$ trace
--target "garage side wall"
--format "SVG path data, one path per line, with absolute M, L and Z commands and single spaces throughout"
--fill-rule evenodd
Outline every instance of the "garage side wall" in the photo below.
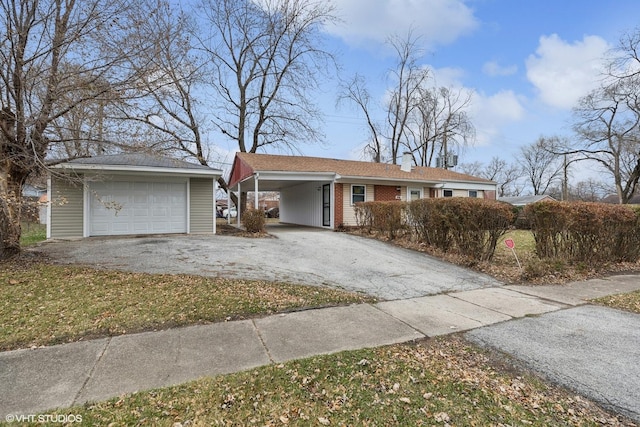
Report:
M 83 237 L 83 185 L 52 177 L 51 182 L 51 192 L 50 196 L 51 202 L 51 238 L 62 238 Z
M 190 233 L 210 233 L 214 232 L 214 225 L 215 217 L 213 203 L 214 185 L 212 179 L 190 178 Z

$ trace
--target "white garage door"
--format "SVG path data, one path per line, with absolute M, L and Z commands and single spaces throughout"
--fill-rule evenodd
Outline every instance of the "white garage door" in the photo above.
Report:
M 94 182 L 89 184 L 90 211 L 89 218 L 89 232 L 90 236 L 109 235 L 142 234 L 173 233 L 187 233 L 187 182 L 181 182 L 108 181 L 110 182 Z

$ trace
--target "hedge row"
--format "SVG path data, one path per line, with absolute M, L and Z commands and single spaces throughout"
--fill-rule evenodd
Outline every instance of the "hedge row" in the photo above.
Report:
M 634 209 L 627 206 L 580 202 L 565 203 L 557 202 L 542 202 L 526 206 L 524 211 L 530 224 L 536 244 L 537 257 L 558 259 L 574 263 L 579 262 L 594 264 L 601 264 L 609 262 L 636 262 L 640 257 L 640 209 Z
M 356 220 L 359 227 L 370 232 L 375 230 L 385 233 L 391 239 L 400 233 L 411 229 L 418 240 L 446 252 L 454 250 L 472 259 L 481 260 L 489 260 L 493 257 L 498 239 L 508 231 L 514 220 L 514 213 L 509 205 L 494 201 L 472 198 L 438 198 L 417 200 L 409 203 L 395 202 L 369 202 L 361 203 L 356 206 Z
M 435 199 L 423 199 L 414 201 L 409 204 L 409 216 L 416 234 L 421 241 L 445 251 L 456 250 L 463 255 L 476 260 L 489 260 L 493 257 L 498 240 L 510 229 L 515 217 L 513 211 L 509 205 L 495 201 L 473 198 L 439 198 Z

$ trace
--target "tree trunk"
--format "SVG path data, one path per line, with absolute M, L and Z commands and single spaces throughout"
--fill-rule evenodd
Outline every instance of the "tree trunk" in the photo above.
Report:
M 22 183 L 15 180 L 13 175 L 8 173 L 6 169 L 0 172 L 0 260 L 5 260 L 20 253 L 21 249 L 20 245 L 21 227 L 20 223 L 22 206 L 21 199 Z

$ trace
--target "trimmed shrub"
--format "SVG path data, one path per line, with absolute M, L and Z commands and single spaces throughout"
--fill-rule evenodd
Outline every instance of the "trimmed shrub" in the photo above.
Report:
M 257 233 L 265 231 L 265 225 L 266 223 L 264 211 L 257 209 L 247 209 L 242 215 L 241 221 L 247 232 L 253 233 Z
M 408 209 L 410 221 L 419 240 L 446 252 L 455 249 L 461 254 L 472 259 L 484 261 L 489 260 L 493 257 L 499 238 L 507 232 L 513 223 L 515 215 L 510 205 L 495 201 L 473 198 L 439 198 L 435 199 L 422 199 L 411 202 Z
M 377 231 L 385 233 L 389 239 L 393 239 L 400 233 L 407 228 L 403 219 L 406 207 L 406 203 L 395 201 L 374 201 L 372 202 L 362 202 L 356 204 L 355 208 L 356 224 L 362 229 L 366 229 L 369 233 L 373 231 Z
M 421 199 L 410 202 L 408 207 L 409 221 L 413 228 L 416 236 L 418 240 L 432 246 L 447 252 L 452 242 L 450 238 L 450 219 L 447 215 L 446 201 L 451 199 Z
M 596 265 L 612 262 L 636 262 L 640 257 L 640 210 L 628 206 L 578 202 L 541 202 L 527 206 L 525 210 L 531 221 L 532 230 L 536 244 L 536 252 L 539 257 L 560 259 L 572 263 L 585 263 Z

